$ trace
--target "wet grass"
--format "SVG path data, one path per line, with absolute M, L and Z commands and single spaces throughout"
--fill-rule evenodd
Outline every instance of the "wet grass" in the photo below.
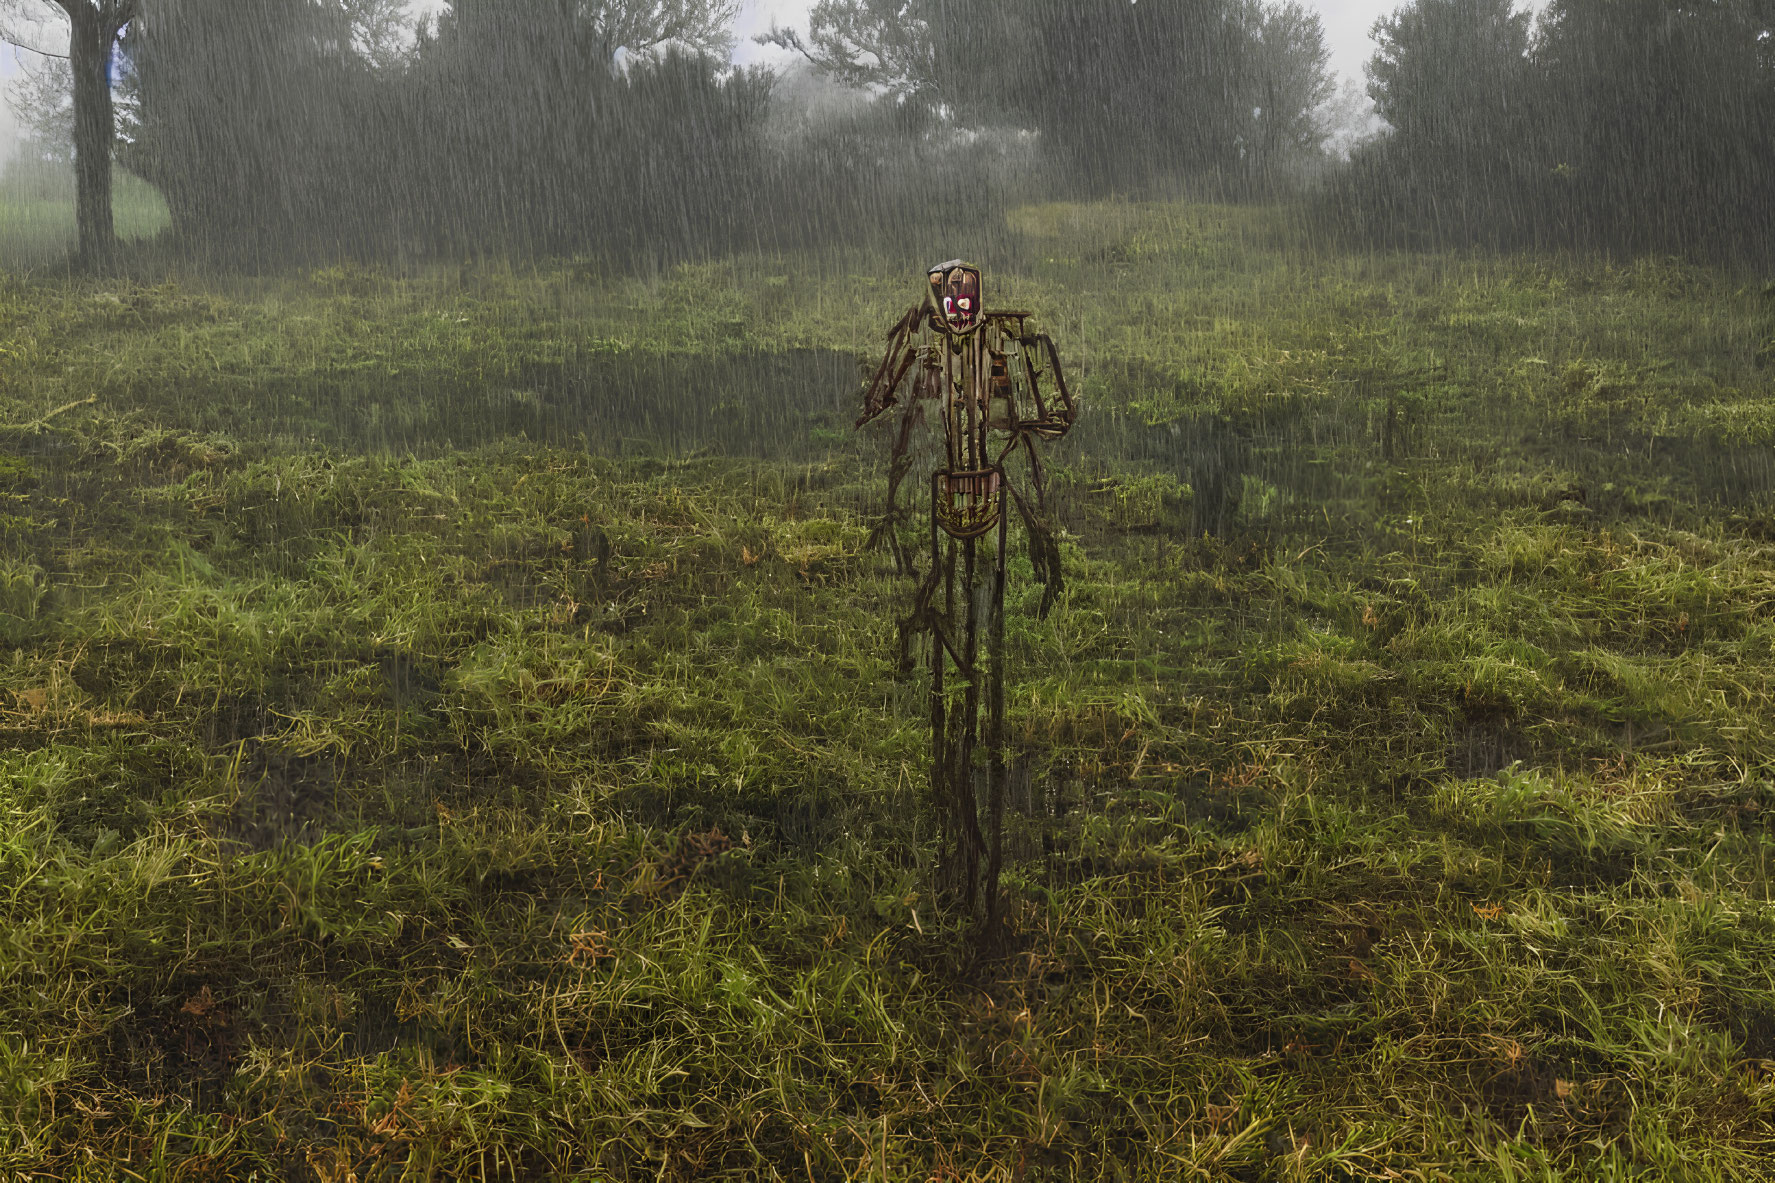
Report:
M 0 280 L 0 1171 L 39 1178 L 1542 1179 L 1763 1179 L 1775 1149 L 1775 832 L 1775 563 L 1767 476 L 1770 303 L 1742 279 L 1667 262 L 1319 255 L 1290 247 L 1280 215 L 1196 207 L 1107 205 L 1020 210 L 1021 257 L 980 261 L 1058 337 L 1090 408 L 1054 477 L 1071 586 L 1044 622 L 1025 557 L 1013 566 L 1011 725 L 1017 746 L 1010 947 L 978 958 L 927 897 L 933 836 L 918 812 L 925 733 L 921 685 L 895 676 L 892 618 L 908 588 L 865 549 L 885 441 L 848 432 L 849 355 L 870 353 L 927 260 L 748 258 L 626 279 L 568 265 L 133 282 Z
M 49 166 L 15 166 L 0 178 L 0 271 L 59 265 L 65 262 L 76 243 L 72 172 Z M 126 242 L 153 238 L 169 225 L 169 215 L 164 200 L 153 187 L 121 169 L 114 176 L 114 218 L 118 237 Z

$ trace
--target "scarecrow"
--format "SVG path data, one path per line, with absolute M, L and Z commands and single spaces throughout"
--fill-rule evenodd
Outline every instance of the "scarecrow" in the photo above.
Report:
M 928 414 L 941 417 L 945 453 L 930 479 L 929 564 L 909 615 L 900 621 L 901 667 L 910 672 L 914 638 L 928 636 L 932 736 L 931 787 L 948 858 L 946 885 L 971 913 L 979 896 L 983 860 L 986 920 L 996 921 L 1005 786 L 1003 614 L 1007 550 L 1007 504 L 1015 507 L 1028 536 L 1032 566 L 1044 589 L 1039 614 L 1044 615 L 1063 586 L 1058 549 L 1041 516 L 1045 487 L 1037 442 L 1061 437 L 1077 415 L 1051 338 L 1029 330 L 1027 312 L 986 309 L 978 267 L 956 259 L 928 270 L 925 297 L 889 330 L 889 346 L 865 391 L 859 428 L 895 407 L 903 380 L 912 375 L 910 398 L 901 414 L 890 460 L 886 514 L 870 540 L 889 545 L 901 570 L 917 577 L 916 564 L 895 529 L 905 518 L 898 504 L 900 487 L 911 468 L 913 431 Z M 1026 462 L 1028 498 L 1009 479 L 1005 462 L 1020 454 Z M 982 754 L 987 798 L 986 829 L 982 831 L 978 787 Z

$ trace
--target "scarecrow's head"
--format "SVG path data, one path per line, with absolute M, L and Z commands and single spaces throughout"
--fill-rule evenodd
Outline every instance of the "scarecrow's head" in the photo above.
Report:
M 931 269 L 928 273 L 930 296 L 938 319 L 950 333 L 965 335 L 979 326 L 983 313 L 980 272 L 977 268 L 960 260 L 952 260 Z

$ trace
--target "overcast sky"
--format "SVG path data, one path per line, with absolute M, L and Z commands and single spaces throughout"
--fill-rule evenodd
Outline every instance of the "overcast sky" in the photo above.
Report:
M 1364 64 L 1375 50 L 1369 33 L 1376 19 L 1397 7 L 1404 0 L 1307 0 L 1308 5 L 1321 14 L 1331 55 L 1331 66 L 1340 76 L 1362 81 Z M 734 59 L 743 63 L 777 63 L 792 56 L 774 48 L 756 45 L 750 38 L 769 29 L 773 21 L 803 27 L 813 0 L 744 0 L 737 28 L 738 42 Z M 0 102 L 0 160 L 9 153 L 15 136 L 15 122 L 10 109 Z M 0 77 L 9 77 L 17 72 L 19 58 L 27 56 L 0 45 Z M 435 7 L 438 0 L 422 0 L 416 7 Z M 43 48 L 63 48 L 45 41 Z

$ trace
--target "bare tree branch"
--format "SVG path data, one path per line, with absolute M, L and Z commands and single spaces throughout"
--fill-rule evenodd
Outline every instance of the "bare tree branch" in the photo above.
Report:
M 775 26 L 753 40 L 798 52 L 823 73 L 843 85 L 859 89 L 880 88 L 899 96 L 932 100 L 935 49 L 930 19 L 933 9 L 930 0 L 819 0 L 808 16 L 810 32 L 805 41 L 795 29 Z
M 69 60 L 69 55 L 56 53 L 40 49 L 14 40 L 0 33 L 0 41 L 19 49 L 25 50 L 42 56 L 64 60 Z

